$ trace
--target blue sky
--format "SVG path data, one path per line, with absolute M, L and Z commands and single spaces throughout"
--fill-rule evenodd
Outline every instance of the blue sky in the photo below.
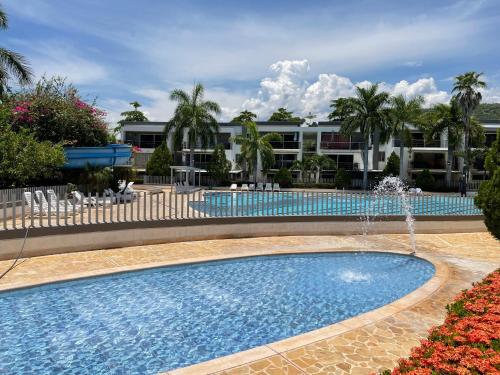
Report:
M 190 88 L 195 81 L 205 83 L 208 98 L 218 101 L 223 108 L 222 119 L 228 119 L 243 108 L 254 110 L 262 120 L 281 105 L 303 115 L 312 112 L 322 119 L 327 115 L 329 102 L 337 97 L 352 95 L 354 85 L 377 81 L 389 92 L 425 96 L 427 106 L 448 100 L 453 76 L 469 70 L 483 71 L 489 87 L 484 94 L 486 102 L 500 102 L 500 46 L 497 29 L 500 22 L 500 0 L 432 1 L 428 0 L 352 1 L 216 1 L 193 0 L 177 1 L 146 0 L 141 2 L 124 0 L 1 0 L 10 18 L 10 29 L 2 34 L 2 44 L 25 55 L 38 76 L 45 74 L 65 76 L 77 85 L 87 98 L 97 97 L 99 105 L 109 113 L 109 122 L 115 122 L 133 99 L 141 102 L 152 120 L 168 120 L 174 104 L 168 101 L 168 93 L 174 88 Z

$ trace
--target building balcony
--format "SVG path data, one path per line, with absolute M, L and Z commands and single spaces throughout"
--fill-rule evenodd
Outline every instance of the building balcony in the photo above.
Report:
M 323 150 L 360 150 L 363 148 L 364 142 L 346 142 L 326 141 L 321 141 L 320 145 L 320 149 Z
M 299 150 L 301 147 L 301 143 L 298 141 L 271 141 L 270 143 L 274 150 L 275 149 L 290 149 Z

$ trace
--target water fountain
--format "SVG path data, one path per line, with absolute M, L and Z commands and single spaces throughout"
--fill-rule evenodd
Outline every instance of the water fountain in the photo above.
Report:
M 389 176 L 383 179 L 373 190 L 374 195 L 368 208 L 361 219 L 362 221 L 362 229 L 364 237 L 368 234 L 370 226 L 374 224 L 374 220 L 378 215 L 385 214 L 385 206 L 388 198 L 396 197 L 397 201 L 396 204 L 400 204 L 399 212 L 402 211 L 406 218 L 405 220 L 410 238 L 410 243 L 412 250 L 411 255 L 415 255 L 416 251 L 416 242 L 414 228 L 414 218 L 412 212 L 412 210 L 407 193 L 407 186 L 399 177 Z M 380 202 L 382 202 L 382 210 L 380 207 Z M 395 212 L 390 211 L 389 214 L 393 214 Z M 375 209 L 375 204 L 377 204 L 377 209 Z

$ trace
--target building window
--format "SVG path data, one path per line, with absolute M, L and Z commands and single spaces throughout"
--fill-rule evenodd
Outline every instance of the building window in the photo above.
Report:
M 164 140 L 164 135 L 161 133 L 151 133 L 129 132 L 125 132 L 125 143 L 126 143 L 143 148 L 155 148 L 159 146 Z
M 378 161 L 381 162 L 385 162 L 385 151 L 381 151 L 380 150 L 379 155 Z

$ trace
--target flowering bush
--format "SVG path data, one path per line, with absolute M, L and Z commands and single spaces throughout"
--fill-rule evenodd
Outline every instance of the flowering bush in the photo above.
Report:
M 421 341 L 421 345 L 413 349 L 409 358 L 400 360 L 398 367 L 391 371 L 387 370 L 383 374 L 410 374 L 414 375 L 425 374 L 455 374 L 459 375 L 474 374 L 500 374 L 500 268 L 475 285 L 472 289 L 464 291 L 456 297 L 454 302 L 447 306 L 448 315 L 443 325 L 431 329 L 427 339 Z
M 43 79 L 33 88 L 23 92 L 14 94 L 1 105 L 10 108 L 10 117 L 8 121 L 14 131 L 25 130 L 30 131 L 40 141 L 50 141 L 54 143 L 62 143 L 66 145 L 83 146 L 102 146 L 107 144 L 108 136 L 107 124 L 104 119 L 106 113 L 83 101 L 74 87 L 66 84 L 64 80 L 58 78 L 50 79 Z

